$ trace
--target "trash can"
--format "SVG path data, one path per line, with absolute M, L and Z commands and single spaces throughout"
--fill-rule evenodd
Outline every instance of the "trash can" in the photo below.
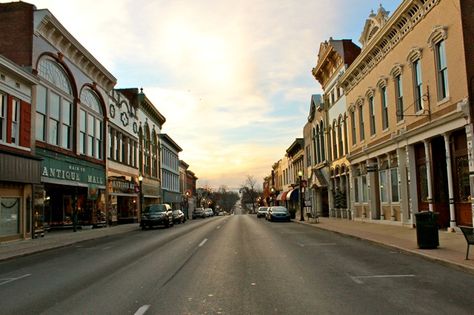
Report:
M 416 230 L 418 247 L 421 249 L 436 249 L 439 245 L 439 238 L 437 222 L 438 216 L 440 214 L 433 212 L 425 211 L 423 212 L 415 213 L 416 221 Z

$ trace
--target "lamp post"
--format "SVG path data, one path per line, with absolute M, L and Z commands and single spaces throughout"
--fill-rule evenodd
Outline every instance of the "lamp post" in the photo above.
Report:
M 272 206 L 274 205 L 274 201 L 275 195 L 274 197 L 275 191 L 274 187 L 271 187 L 271 201 L 270 205 Z
M 143 192 L 142 188 L 143 176 L 141 175 L 140 174 L 138 178 L 139 182 L 139 191 L 140 189 L 139 196 L 140 208 L 140 213 L 138 217 L 138 219 L 140 219 L 143 212 Z
M 302 188 L 303 188 L 302 181 L 303 172 L 300 170 L 299 172 L 298 170 L 299 182 L 299 193 L 300 211 L 300 221 L 304 221 L 303 207 L 303 203 Z
M 190 192 L 188 189 L 185 193 L 185 199 L 186 205 L 185 203 L 186 213 L 186 219 L 189 219 L 189 200 Z

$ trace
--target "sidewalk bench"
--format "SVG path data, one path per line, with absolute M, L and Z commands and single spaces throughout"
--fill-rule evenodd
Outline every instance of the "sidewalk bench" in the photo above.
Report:
M 461 230 L 462 231 L 467 243 L 467 247 L 466 260 L 468 260 L 469 251 L 469 247 L 470 245 L 474 245 L 474 227 L 464 226 L 459 226 L 459 227 Z

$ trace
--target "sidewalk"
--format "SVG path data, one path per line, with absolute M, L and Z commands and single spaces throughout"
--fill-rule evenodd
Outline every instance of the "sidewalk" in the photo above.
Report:
M 328 218 L 319 218 L 319 223 L 308 223 L 308 221 L 301 222 L 295 219 L 295 222 L 312 226 L 316 228 L 322 229 L 368 241 L 381 245 L 396 249 L 409 254 L 415 254 L 442 264 L 472 273 L 474 273 L 474 246 L 470 249 L 469 260 L 465 260 L 467 244 L 462 232 L 450 232 L 439 230 L 439 247 L 436 249 L 419 249 L 417 242 L 416 229 L 414 228 L 396 225 L 358 221 L 350 221 L 346 219 Z
M 0 261 L 47 250 L 66 246 L 88 240 L 95 239 L 139 229 L 138 223 L 134 223 L 101 228 L 84 230 L 78 229 L 76 233 L 71 229 L 50 231 L 46 233 L 44 237 L 40 237 L 35 239 L 23 240 L 17 240 L 8 242 L 0 243 Z
M 409 254 L 415 254 L 448 266 L 474 273 L 474 248 L 471 248 L 469 260 L 465 260 L 467 244 L 461 232 L 453 233 L 440 230 L 439 235 L 440 246 L 436 249 L 419 249 L 417 244 L 416 229 L 397 225 L 357 221 L 350 221 L 345 219 L 327 218 L 320 218 L 318 223 L 301 222 L 294 219 L 295 223 L 303 224 L 368 241 L 384 246 L 388 246 Z M 79 230 L 75 232 L 68 230 L 47 232 L 44 237 L 30 240 L 22 240 L 0 243 L 0 261 L 51 249 L 70 245 L 79 242 L 127 232 L 140 229 L 137 223 L 87 230 Z

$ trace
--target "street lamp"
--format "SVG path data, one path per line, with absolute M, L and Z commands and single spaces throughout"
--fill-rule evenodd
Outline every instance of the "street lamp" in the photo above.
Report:
M 185 203 L 186 215 L 186 219 L 189 219 L 189 202 L 190 192 L 188 189 L 185 193 L 186 205 Z
M 271 187 L 271 206 L 275 205 L 274 204 L 274 200 L 275 196 L 274 197 L 275 191 L 274 187 Z
M 299 182 L 299 193 L 300 211 L 300 221 L 304 221 L 303 207 L 303 203 L 302 188 L 303 188 L 302 181 L 303 172 L 300 170 L 299 172 L 298 170 Z
M 140 207 L 140 213 L 138 217 L 138 219 L 140 219 L 143 212 L 143 192 L 142 188 L 143 176 L 141 175 L 140 174 L 138 178 L 139 182 L 139 189 Z

